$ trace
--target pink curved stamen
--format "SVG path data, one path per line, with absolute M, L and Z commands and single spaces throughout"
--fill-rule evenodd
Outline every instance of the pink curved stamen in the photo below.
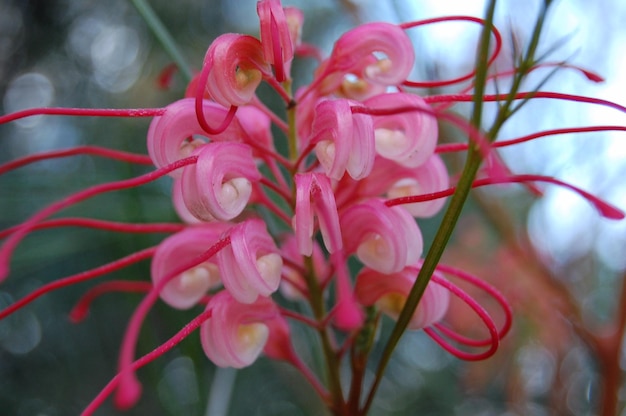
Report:
M 157 247 L 151 247 L 132 254 L 117 260 L 90 270 L 84 271 L 74 275 L 63 278 L 47 284 L 35 290 L 6 308 L 0 311 L 0 320 L 4 318 L 43 295 L 49 292 L 98 277 L 121 269 L 135 263 L 152 257 Z
M 136 281 L 116 280 L 112 281 L 104 282 L 93 287 L 84 294 L 75 305 L 69 314 L 70 320 L 74 323 L 78 323 L 85 319 L 94 300 L 104 294 L 111 292 L 140 293 L 150 292 L 152 284 L 146 281 Z
M 471 16 L 447 16 L 445 17 L 441 17 L 428 19 L 400 24 L 399 27 L 406 29 L 429 24 L 454 21 L 465 21 L 477 23 L 483 26 L 486 26 L 486 20 Z M 406 86 L 418 88 L 431 88 L 447 86 L 466 81 L 474 77 L 477 70 L 473 70 L 465 75 L 453 79 L 438 81 L 424 81 L 420 82 L 407 80 L 402 84 Z M 495 26 L 491 26 L 491 31 L 496 42 L 495 48 L 487 62 L 487 67 L 491 66 L 501 51 L 502 45 L 502 39 L 501 35 Z
M 476 301 L 464 291 L 455 285 L 448 281 L 440 278 L 436 276 L 432 276 L 432 282 L 439 284 L 447 289 L 469 306 L 484 323 L 490 335 L 489 349 L 483 352 L 477 353 L 471 353 L 460 349 L 451 344 L 437 332 L 432 328 L 427 328 L 423 330 L 436 342 L 447 351 L 458 358 L 468 361 L 473 361 L 482 360 L 491 357 L 498 350 L 500 339 L 498 330 L 493 320 L 485 309 Z
M 0 165 L 0 175 L 23 166 L 39 161 L 78 155 L 94 155 L 127 162 L 148 165 L 152 165 L 153 163 L 149 156 L 127 152 L 115 150 L 97 146 L 81 146 L 73 148 L 39 153 L 16 159 L 4 164 Z
M 62 218 L 60 219 L 54 219 L 38 223 L 32 227 L 31 231 L 45 229 L 70 226 L 97 229 L 116 232 L 139 233 L 172 233 L 180 231 L 186 227 L 186 225 L 177 223 L 124 223 L 111 221 L 99 220 L 87 218 Z M 23 225 L 17 225 L 0 231 L 0 238 L 4 238 L 7 236 L 20 229 Z
M 33 108 L 19 111 L 9 114 L 0 117 L 0 124 L 11 122 L 20 119 L 33 116 L 42 115 L 80 116 L 99 117 L 152 117 L 164 114 L 165 108 L 122 109 L 101 109 L 93 108 L 89 109 L 83 108 L 60 108 L 46 107 L 44 108 Z
M 622 210 L 575 186 L 551 177 L 539 175 L 528 175 L 516 175 L 504 177 L 478 179 L 473 182 L 472 188 L 500 184 L 534 182 L 546 182 L 565 187 L 579 194 L 590 202 L 599 212 L 604 217 L 611 219 L 620 220 L 625 218 L 625 214 Z M 456 186 L 445 190 L 427 194 L 403 197 L 388 200 L 384 203 L 389 206 L 428 201 L 453 195 L 456 190 Z
M 140 368 L 148 364 L 173 348 L 211 317 L 213 311 L 209 309 L 203 312 L 191 321 L 172 337 L 151 352 L 143 356 L 134 362 L 129 366 L 131 371 L 135 371 Z M 91 416 L 104 401 L 114 390 L 122 379 L 122 374 L 118 373 L 100 392 L 85 409 L 80 416 Z
M 119 374 L 118 372 L 120 386 L 116 394 L 115 401 L 117 406 L 121 409 L 126 409 L 134 405 L 141 395 L 141 385 L 137 379 L 132 366 L 135 349 L 140 330 L 144 320 L 148 313 L 159 298 L 160 293 L 167 283 L 186 271 L 210 259 L 226 246 L 230 244 L 230 237 L 225 237 L 217 242 L 207 250 L 198 256 L 173 270 L 162 278 L 142 300 L 135 310 L 128 324 L 122 343 L 119 359 Z
M 11 255 L 21 240 L 35 227 L 38 222 L 59 211 L 84 200 L 100 194 L 112 191 L 131 188 L 151 182 L 179 168 L 195 163 L 198 158 L 196 155 L 180 160 L 151 172 L 135 178 L 97 185 L 71 195 L 41 210 L 22 223 L 16 231 L 11 234 L 0 248 L 0 281 L 6 278 L 9 273 L 9 263 Z
M 601 126 L 574 127 L 566 128 L 562 128 L 542 131 L 513 139 L 493 142 L 492 146 L 496 148 L 504 147 L 518 144 L 539 138 L 556 135 L 578 133 L 609 131 L 626 131 L 626 126 L 610 125 L 605 125 Z M 442 144 L 436 148 L 436 153 L 447 153 L 467 150 L 470 147 L 464 143 Z

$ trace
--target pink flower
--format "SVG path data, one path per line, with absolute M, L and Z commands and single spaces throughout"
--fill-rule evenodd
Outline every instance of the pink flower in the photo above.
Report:
M 356 296 L 360 303 L 367 306 L 376 305 L 380 310 L 396 320 L 404 306 L 407 297 L 415 281 L 417 273 L 416 268 L 408 267 L 396 273 L 384 274 L 371 269 L 365 268 L 358 274 L 355 289 Z M 427 287 L 408 325 L 408 329 L 422 329 L 442 320 L 447 312 L 450 301 L 450 294 L 448 290 L 436 283 L 430 282 Z
M 269 296 L 278 289 L 280 280 L 283 263 L 277 247 L 265 227 L 265 223 L 258 219 L 251 219 L 238 224 L 231 229 L 230 234 L 231 244 L 220 251 L 217 256 L 223 284 L 230 293 L 239 303 L 254 303 L 259 296 L 264 297 Z
M 391 160 L 379 157 L 375 159 L 374 167 L 370 175 L 359 182 L 344 177 L 337 187 L 336 198 L 340 210 L 344 207 L 351 204 L 356 200 L 361 200 L 374 197 L 397 198 L 419 195 L 430 194 L 448 189 L 450 185 L 450 180 L 447 168 L 439 156 L 433 153 L 422 165 L 415 168 L 406 167 Z M 446 198 L 439 198 L 434 200 L 412 203 L 402 205 L 413 217 L 430 217 L 436 214 L 445 204 Z
M 265 347 L 270 335 L 270 328 L 266 322 L 275 319 L 278 315 L 278 309 L 272 300 L 267 298 L 260 298 L 251 303 L 240 303 L 229 292 L 223 291 L 212 297 L 207 306 L 207 310 L 212 310 L 212 316 L 204 322 L 200 329 L 201 342 L 205 353 L 212 362 L 221 367 L 228 367 L 241 368 L 251 365 L 259 356 Z
M 206 248 L 212 246 L 231 226 L 226 223 L 215 222 L 200 226 L 186 229 L 167 238 L 161 242 L 154 255 L 151 266 L 151 278 L 156 286 L 162 278 L 179 267 L 181 263 L 185 263 L 192 260 L 206 251 Z M 218 266 L 214 260 L 208 260 L 182 273 L 167 283 L 160 293 L 161 299 L 172 307 L 179 309 L 188 309 L 195 305 L 206 293 L 209 289 L 221 284 Z
M 296 198 L 295 215 L 293 221 L 293 225 L 299 251 L 306 256 L 311 256 L 313 248 L 312 241 L 315 229 L 314 217 L 317 217 L 325 246 L 330 253 L 334 253 L 342 248 L 342 240 L 337 209 L 329 178 L 319 173 L 295 174 L 296 190 Z
M 353 179 L 360 179 L 366 177 L 371 171 L 375 156 L 372 117 L 362 114 L 352 114 L 349 100 L 339 99 L 321 101 L 315 108 L 315 116 L 313 121 L 311 137 L 309 143 L 315 146 L 315 151 L 317 158 L 329 178 L 339 180 L 347 172 Z
M 375 140 L 377 153 L 383 157 L 410 167 L 417 167 L 426 161 L 434 152 L 437 143 L 438 135 L 437 121 L 433 115 L 415 111 L 374 117 Z M 387 93 L 372 97 L 364 101 L 363 105 L 373 109 L 389 109 L 405 107 L 421 108 L 430 111 L 429 106 L 418 95 L 403 93 Z
M 257 3 L 257 12 L 259 16 L 261 41 L 263 48 L 263 53 L 266 61 L 274 66 L 276 81 L 281 82 L 288 78 L 288 74 L 286 70 L 285 64 L 290 63 L 294 55 L 294 39 L 292 39 L 291 32 L 285 12 L 282 7 L 279 0 L 262 0 Z
M 259 40 L 251 36 L 236 34 L 224 34 L 214 40 L 205 55 L 203 73 L 208 73 L 208 78 L 206 82 L 206 89 L 213 100 L 226 107 L 235 106 L 241 106 L 250 103 L 255 94 L 256 89 L 262 80 L 271 76 L 271 69 L 264 56 L 263 46 Z
M 167 106 L 163 115 L 155 117 L 150 124 L 147 136 L 147 145 L 148 153 L 156 167 L 163 167 L 191 155 L 195 149 L 207 143 L 197 137 L 201 136 L 206 137 L 206 133 L 197 121 L 194 99 L 186 98 L 175 102 Z M 209 122 L 216 124 L 220 122 L 227 116 L 228 110 L 216 103 L 204 99 L 202 105 L 204 116 Z M 208 136 L 211 140 L 222 141 L 236 141 L 241 139 L 243 132 L 238 122 L 234 120 L 222 133 Z M 176 170 L 171 175 L 179 178 L 182 171 Z
M 369 200 L 350 206 L 341 216 L 340 220 L 344 238 L 345 249 L 348 254 L 355 253 L 361 262 L 373 269 L 382 273 L 393 273 L 401 271 L 406 265 L 415 265 L 419 259 L 423 248 L 423 243 L 421 233 L 413 217 L 404 209 L 400 207 L 387 207 L 380 199 L 369 199 Z
M 252 182 L 258 181 L 261 177 L 254 160 L 250 146 L 239 143 L 226 142 L 222 143 L 211 143 L 204 146 L 194 152 L 199 156 L 196 164 L 184 168 L 181 180 L 182 196 L 187 209 L 196 217 L 209 222 L 214 218 L 223 221 L 231 220 L 239 215 L 247 205 L 252 191 Z
M 377 84 L 387 86 L 397 86 L 406 80 L 414 64 L 415 57 L 412 43 L 404 31 L 398 26 L 387 23 L 378 22 L 364 24 L 345 33 L 338 39 L 323 71 L 318 72 L 317 78 L 312 85 L 319 83 L 323 84 L 323 94 L 331 92 L 343 83 L 345 74 L 363 74 L 363 80 Z M 384 57 L 378 58 L 379 54 Z

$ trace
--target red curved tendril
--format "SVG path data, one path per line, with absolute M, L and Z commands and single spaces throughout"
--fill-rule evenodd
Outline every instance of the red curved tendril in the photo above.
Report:
M 0 248 L 0 281 L 7 277 L 9 270 L 9 263 L 12 253 L 21 240 L 35 227 L 38 222 L 59 211 L 84 200 L 100 194 L 112 191 L 130 188 L 148 183 L 168 174 L 170 172 L 190 164 L 196 163 L 198 158 L 196 155 L 180 160 L 151 172 L 131 179 L 124 180 L 97 185 L 76 193 L 52 204 L 41 210 L 22 223 L 17 230 L 11 234 Z
M 23 118 L 39 115 L 83 116 L 102 117 L 151 117 L 163 115 L 166 109 L 162 108 L 125 109 L 124 109 L 70 108 L 65 108 L 46 107 L 42 108 L 33 108 L 19 111 L 2 116 L 0 116 L 0 124 L 11 122 Z
M 150 157 L 146 155 L 139 154 L 115 150 L 97 146 L 80 146 L 72 148 L 39 153 L 30 155 L 13 160 L 0 166 L 0 175 L 23 166 L 39 161 L 78 155 L 94 155 L 127 162 L 148 165 L 152 165 L 153 163 Z
M 424 25 L 449 21 L 467 21 L 477 23 L 483 26 L 486 24 L 485 20 L 471 16 L 449 16 L 445 17 L 441 17 L 428 19 L 400 24 L 399 27 L 406 29 Z M 422 88 L 431 88 L 447 86 L 466 81 L 474 77 L 477 71 L 473 70 L 465 75 L 453 79 L 438 81 L 423 81 L 421 82 L 407 80 L 402 84 L 409 87 Z M 496 27 L 492 25 L 491 30 L 496 42 L 495 47 L 487 62 L 487 67 L 491 66 L 501 51 L 502 45 L 502 37 Z
M 43 295 L 49 292 L 91 279 L 110 273 L 128 266 L 135 263 L 152 257 L 157 247 L 152 247 L 134 253 L 122 258 L 90 270 L 84 271 L 74 275 L 63 278 L 47 284 L 35 290 L 6 308 L 0 311 L 0 320 L 4 318 Z
M 610 125 L 605 125 L 601 126 L 576 127 L 553 129 L 534 133 L 514 139 L 498 141 L 492 143 L 491 145 L 495 148 L 505 147 L 529 141 L 535 139 L 553 135 L 577 133 L 608 131 L 626 131 L 626 126 Z M 469 146 L 464 143 L 452 143 L 440 145 L 436 148 L 436 153 L 444 153 L 462 151 L 468 150 Z
M 37 230 L 61 227 L 66 227 L 70 226 L 97 229 L 116 232 L 139 233 L 174 233 L 185 229 L 186 225 L 178 223 L 125 223 L 87 218 L 73 217 L 69 218 L 54 219 L 37 223 L 31 230 Z M 22 225 L 17 225 L 0 231 L 0 238 L 4 238 L 9 235 L 18 230 Z
M 104 294 L 111 292 L 142 293 L 149 292 L 153 286 L 151 282 L 143 281 L 114 280 L 101 283 L 88 290 L 79 300 L 69 314 L 70 320 L 74 323 L 78 323 L 85 319 L 89 311 L 90 306 L 95 299 Z
M 504 312 L 505 320 L 498 332 L 500 340 L 508 333 L 512 326 L 513 314 L 512 308 L 503 295 L 495 288 L 489 284 L 475 276 L 462 270 L 443 264 L 438 264 L 435 270 L 454 276 L 463 280 L 482 290 L 492 297 L 501 307 Z M 437 328 L 451 338 L 458 342 L 477 347 L 489 345 L 490 340 L 475 340 L 464 337 L 452 331 L 445 326 L 436 324 Z
M 517 100 L 540 98 L 547 99 L 552 99 L 577 102 L 593 104 L 605 106 L 626 113 L 626 107 L 610 101 L 596 98 L 578 95 L 553 92 L 539 91 L 535 92 L 519 92 L 512 97 Z M 426 102 L 430 104 L 446 102 L 471 102 L 475 97 L 471 94 L 445 94 L 423 97 Z M 509 98 L 508 94 L 487 94 L 482 97 L 485 102 L 495 102 L 505 100 Z
M 470 307 L 484 323 L 488 330 L 490 335 L 490 339 L 488 343 L 489 349 L 483 352 L 477 353 L 472 353 L 464 351 L 451 344 L 432 327 L 423 329 L 427 334 L 444 349 L 458 358 L 468 361 L 475 361 L 485 359 L 492 356 L 496 352 L 499 345 L 500 339 L 498 331 L 494 322 L 486 310 L 476 301 L 464 291 L 455 285 L 445 279 L 441 279 L 436 276 L 432 276 L 431 281 L 444 287 L 460 299 Z
M 504 177 L 486 178 L 474 180 L 471 188 L 475 188 L 489 185 L 531 182 L 546 182 L 565 187 L 579 194 L 589 201 L 599 212 L 603 216 L 610 219 L 620 220 L 626 217 L 624 212 L 618 208 L 575 186 L 551 177 L 539 175 L 534 175 L 529 174 L 525 175 L 516 175 Z M 445 190 L 427 194 L 395 198 L 388 200 L 384 203 L 388 206 L 392 206 L 433 200 L 453 195 L 457 187 L 452 187 Z
M 529 68 L 526 72 L 527 75 L 536 70 L 544 68 L 555 67 L 573 69 L 579 72 L 589 80 L 595 83 L 598 83 L 606 81 L 600 75 L 579 66 L 562 62 L 545 62 L 543 63 L 539 63 Z M 513 76 L 519 71 L 518 67 L 510 70 L 495 73 L 487 76 L 487 81 L 496 80 L 502 77 Z M 452 102 L 437 106 L 437 109 L 441 111 L 447 110 L 455 104 L 456 103 Z M 471 85 L 461 90 L 460 93 L 463 94 L 469 93 L 474 87 L 474 82 Z
M 231 105 L 225 118 L 221 125 L 216 128 L 209 126 L 203 111 L 203 102 L 206 85 L 211 67 L 205 64 L 200 74 L 198 80 L 195 98 L 195 106 L 197 121 L 202 128 L 208 134 L 213 135 L 221 133 L 228 127 L 234 118 L 238 107 L 233 105 Z

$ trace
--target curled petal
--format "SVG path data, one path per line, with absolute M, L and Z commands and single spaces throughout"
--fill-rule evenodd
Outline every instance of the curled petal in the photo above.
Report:
M 190 261 L 205 252 L 207 248 L 216 243 L 224 232 L 230 228 L 229 224 L 215 222 L 200 226 L 186 229 L 165 239 L 157 248 L 151 266 L 151 278 L 155 285 L 177 268 L 183 263 Z M 206 261 L 180 274 L 165 285 L 159 294 L 164 302 L 177 309 L 188 309 L 195 305 L 206 293 L 210 288 L 214 287 L 220 283 L 220 276 L 218 268 L 214 261 Z
M 376 159 L 372 172 L 368 177 L 357 183 L 342 183 L 337 189 L 345 189 L 346 195 L 337 195 L 338 205 L 348 204 L 355 196 L 360 198 L 379 197 L 396 198 L 428 194 L 446 190 L 449 186 L 449 175 L 446 167 L 441 158 L 435 154 L 430 157 L 421 165 L 415 168 L 406 167 L 388 159 L 380 158 Z M 404 208 L 415 217 L 430 217 L 436 214 L 445 204 L 446 198 L 439 198 L 434 200 L 403 204 Z
M 324 244 L 330 253 L 334 253 L 342 248 L 342 240 L 336 204 L 330 181 L 325 175 L 315 173 L 295 174 L 296 192 L 296 201 L 295 216 L 293 222 L 298 248 L 302 255 L 311 256 L 313 248 L 312 240 L 314 232 L 314 217 L 317 216 Z
M 364 24 L 346 33 L 336 42 L 327 66 L 326 73 L 363 73 L 366 79 L 379 84 L 389 86 L 398 85 L 406 80 L 412 69 L 415 57 L 412 44 L 406 33 L 398 26 L 387 23 L 378 22 Z M 384 54 L 384 57 L 373 62 L 369 59 L 376 54 Z
M 218 262 L 224 286 L 236 300 L 242 303 L 254 303 L 259 296 L 265 297 L 269 296 L 278 289 L 283 263 L 277 247 L 265 227 L 263 221 L 256 219 L 250 219 L 232 228 L 230 235 L 231 245 L 218 252 Z
M 399 163 L 411 167 L 415 167 L 421 165 L 434 153 L 438 136 L 438 127 L 435 117 L 426 113 L 414 111 L 375 117 L 374 122 L 376 150 L 378 154 L 385 158 L 394 160 Z M 380 110 L 404 107 L 411 107 L 429 109 L 428 105 L 418 95 L 402 93 L 389 93 L 375 96 L 366 100 L 363 104 L 372 109 Z
M 250 103 L 260 82 L 271 75 L 271 70 L 263 55 L 263 48 L 260 41 L 252 36 L 236 34 L 224 34 L 215 39 L 209 48 L 205 56 L 203 72 L 208 71 L 206 90 L 215 101 L 226 107 L 235 106 L 240 106 Z
M 209 221 L 214 218 L 222 221 L 226 221 L 237 217 L 247 205 L 252 191 L 252 182 L 258 181 L 261 177 L 254 161 L 250 147 L 240 143 L 224 142 L 226 143 L 211 143 L 197 150 L 198 159 L 197 163 L 184 169 L 181 180 L 183 199 L 187 208 L 193 215 L 202 220 Z
M 207 306 L 207 310 L 213 310 L 210 318 L 201 325 L 200 332 L 201 342 L 205 353 L 212 362 L 221 367 L 227 367 L 242 368 L 250 365 L 256 360 L 263 350 L 270 336 L 270 329 L 266 322 L 277 316 L 278 310 L 275 304 L 269 298 L 259 298 L 256 302 L 247 304 L 238 302 L 229 292 L 223 291 L 212 297 Z
M 423 244 L 421 232 L 412 216 L 405 209 L 395 210 L 389 210 L 381 200 L 372 199 L 365 202 L 351 206 L 341 217 L 340 222 L 347 254 L 356 253 L 357 257 L 367 266 L 382 273 L 393 273 L 401 271 L 405 266 L 416 264 L 422 252 Z
M 193 137 L 197 135 L 207 136 L 205 132 L 199 124 L 196 116 L 194 99 L 186 98 L 175 102 L 167 106 L 164 114 L 153 119 L 148 130 L 147 141 L 148 152 L 153 162 L 157 168 L 165 166 L 191 155 L 196 148 L 207 143 Z M 211 123 L 218 124 L 227 116 L 229 110 L 216 103 L 204 100 L 202 104 L 205 118 Z M 228 128 L 222 133 L 209 136 L 210 140 L 223 141 L 235 141 L 241 139 L 243 132 L 238 122 L 231 122 Z M 182 171 L 178 170 L 171 173 L 171 176 L 180 177 Z
M 279 0 L 262 0 L 257 3 L 257 11 L 260 21 L 260 31 L 262 47 L 265 60 L 274 66 L 276 73 L 275 77 L 278 82 L 283 82 L 287 77 L 285 65 L 293 59 L 294 53 L 294 42 L 292 41 L 291 32 L 286 15 Z
M 177 214 L 181 220 L 187 224 L 198 224 L 204 222 L 193 215 L 189 210 L 185 204 L 183 197 L 182 182 L 179 178 L 174 178 L 172 186 L 172 199 L 174 208 Z
M 315 153 L 320 163 L 329 177 L 338 180 L 343 176 L 346 170 L 353 179 L 360 179 L 366 177 L 371 171 L 375 157 L 373 126 L 372 117 L 364 114 L 352 114 L 349 100 L 340 99 L 322 101 L 315 107 L 315 117 L 313 123 L 311 144 L 315 144 Z
M 367 306 L 376 305 L 386 314 L 396 320 L 403 308 L 407 297 L 415 281 L 417 274 L 416 268 L 408 267 L 397 273 L 385 274 L 369 269 L 364 269 L 358 274 L 355 289 L 356 296 L 360 303 Z M 450 297 L 449 291 L 435 282 L 430 282 L 427 287 L 408 325 L 409 329 L 419 329 L 427 327 L 439 322 L 443 319 L 449 307 Z
M 335 93 L 341 96 L 358 101 L 363 101 L 373 96 L 385 93 L 388 86 L 377 83 L 368 78 L 366 70 L 370 65 L 375 65 L 379 59 L 372 55 L 365 58 L 360 72 L 356 73 L 351 73 L 343 77 L 340 85 Z

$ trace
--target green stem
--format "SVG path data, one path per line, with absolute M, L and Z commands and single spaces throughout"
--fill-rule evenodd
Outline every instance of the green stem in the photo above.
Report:
M 181 74 L 188 83 L 193 78 L 193 74 L 191 68 L 182 54 L 181 50 L 167 29 L 146 0 L 131 0 L 132 3 L 146 22 L 162 46 L 179 68 Z
M 451 236 L 470 191 L 472 184 L 482 160 L 480 154 L 473 145 L 469 152 L 463 172 L 443 219 L 414 284 L 408 296 L 404 307 L 394 327 L 385 347 L 377 369 L 375 379 L 361 412 L 362 416 L 367 414 L 386 367 L 396 346 L 406 329 Z M 476 60 L 477 73 L 475 83 L 475 92 L 474 107 L 471 122 L 474 127 L 479 129 L 481 124 L 484 89 L 488 73 L 489 45 L 496 0 L 491 0 L 488 6 L 486 16 Z
M 332 399 L 332 409 L 335 414 L 343 414 L 345 407 L 340 379 L 339 366 L 339 358 L 332 345 L 327 328 L 319 327 L 317 331 L 320 338 L 325 359 L 329 388 Z M 318 323 L 322 323 L 326 316 L 323 295 L 320 285 L 314 274 L 313 262 L 311 257 L 305 257 L 305 267 L 307 271 L 305 278 L 309 295 L 309 302 L 315 318 Z
M 296 161 L 298 158 L 298 150 L 296 124 L 296 104 L 294 100 L 289 105 L 287 109 L 287 114 L 288 130 L 287 134 L 288 148 L 288 156 L 291 161 Z M 291 97 L 292 95 L 291 84 L 292 86 L 291 80 L 289 80 L 284 83 L 285 90 Z

